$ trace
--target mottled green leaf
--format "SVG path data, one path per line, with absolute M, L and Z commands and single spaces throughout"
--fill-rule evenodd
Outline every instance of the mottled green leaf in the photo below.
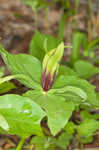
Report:
M 75 131 L 76 126 L 75 125 L 73 122 L 69 121 L 65 127 L 65 130 L 67 133 L 72 135 Z
M 43 136 L 41 137 L 37 136 L 33 138 L 31 142 L 31 144 L 32 142 L 35 148 L 35 150 L 54 150 L 55 146 L 55 142 L 54 144 L 55 139 L 50 137 Z
M 56 146 L 62 149 L 62 150 L 66 150 L 67 146 L 69 145 L 70 141 L 72 138 L 72 134 L 70 134 L 65 132 L 61 134 L 56 141 Z
M 85 137 L 83 136 L 88 137 L 89 137 L 93 135 L 96 131 L 97 130 L 99 129 L 99 121 L 97 121 L 93 119 L 87 119 L 81 123 L 77 128 L 77 131 L 79 135 Z
M 16 74 L 20 75 L 20 77 L 19 81 L 25 85 L 30 88 L 34 88 L 36 86 L 37 88 L 37 84 L 39 86 L 41 78 L 41 65 L 39 61 L 40 60 L 38 60 L 34 57 L 30 55 L 23 54 L 19 54 L 15 55 L 10 54 L 6 51 L 0 46 L 0 52 L 2 56 L 5 63 L 6 63 L 12 74 L 16 75 Z M 24 79 L 23 79 L 22 75 L 25 76 Z M 22 80 L 21 78 L 22 76 Z
M 58 76 L 62 75 L 67 76 L 77 76 L 77 73 L 70 68 L 66 66 L 62 65 L 59 67 Z
M 9 95 L 0 96 L 0 113 L 3 115 L 7 122 L 9 126 L 9 129 L 6 133 L 3 129 L 3 131 L 0 129 L 3 133 L 14 134 L 18 135 L 25 138 L 33 134 L 41 135 L 42 133 L 41 127 L 40 126 L 40 122 L 45 115 L 44 111 L 35 103 L 28 98 L 12 94 L 7 94 Z
M 70 93 L 80 97 L 82 100 L 82 101 L 86 101 L 87 97 L 86 91 L 85 93 L 84 90 L 83 90 L 80 88 L 79 88 L 72 86 L 67 86 L 59 89 L 53 89 L 48 92 L 51 94 L 55 94 L 55 95 L 59 94 L 57 95 L 61 94 L 60 95 L 65 97 L 66 99 L 66 94 Z
M 45 110 L 48 118 L 48 125 L 50 129 L 52 134 L 55 135 L 60 131 L 61 131 L 62 127 L 63 129 L 65 125 L 66 125 L 68 121 L 71 116 L 74 109 L 74 105 L 73 103 L 68 101 L 66 102 L 64 98 L 63 97 L 52 95 L 54 94 L 43 93 L 39 91 L 38 90 L 38 95 L 36 89 L 35 91 L 29 91 L 25 94 L 23 95 L 31 98 Z
M 81 116 L 83 120 L 90 119 L 99 119 L 99 114 L 95 113 L 97 114 L 92 114 L 89 112 L 85 110 L 81 111 Z
M 86 61 L 80 60 L 81 61 L 77 61 L 74 65 L 75 70 L 78 74 L 80 77 L 87 79 L 91 78 L 92 76 L 99 73 L 99 68 L 96 67 L 90 63 Z
M 96 88 L 87 81 L 79 78 L 75 76 L 60 76 L 55 82 L 53 86 L 53 89 L 58 89 L 59 87 L 59 89 L 63 88 L 67 86 L 71 86 L 76 87 L 81 89 L 86 93 L 87 97 L 87 98 L 86 102 L 90 105 L 92 105 L 96 107 L 99 107 L 99 102 L 96 97 L 96 94 L 94 89 Z

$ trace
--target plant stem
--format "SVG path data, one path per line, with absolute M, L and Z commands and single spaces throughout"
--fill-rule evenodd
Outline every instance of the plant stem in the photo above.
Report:
M 78 12 L 79 4 L 80 0 L 75 0 L 75 11 L 76 15 Z
M 92 39 L 92 14 L 93 16 L 92 9 L 92 1 L 90 0 L 88 0 L 88 12 L 89 16 L 88 23 L 88 39 L 90 43 Z
M 80 143 L 80 150 L 84 150 L 84 148 L 83 143 Z
M 38 11 L 34 12 L 34 16 L 35 24 L 34 22 L 35 29 L 37 29 L 38 21 L 38 12 L 36 12 Z
M 64 35 L 64 31 L 67 18 L 67 15 L 64 13 L 61 18 L 60 21 L 59 27 L 58 30 L 58 43 L 60 43 L 63 39 Z
M 17 150 L 21 150 L 24 143 L 24 138 L 22 138 L 19 143 L 16 149 Z
M 68 45 L 64 45 L 64 48 L 74 48 L 72 46 Z

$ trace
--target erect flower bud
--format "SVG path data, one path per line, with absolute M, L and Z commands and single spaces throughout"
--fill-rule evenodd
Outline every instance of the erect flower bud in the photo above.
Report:
M 52 86 L 56 78 L 56 76 L 58 72 L 59 64 L 63 55 L 64 51 L 64 45 L 62 41 L 59 46 L 56 48 L 48 52 L 45 56 L 43 60 L 43 65 L 42 78 L 42 82 L 41 80 L 42 84 L 42 87 L 44 91 L 48 91 Z

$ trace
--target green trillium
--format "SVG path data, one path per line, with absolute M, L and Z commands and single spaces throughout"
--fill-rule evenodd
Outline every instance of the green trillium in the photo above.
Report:
M 62 41 L 59 46 L 56 48 L 52 50 L 46 54 L 43 60 L 43 66 L 42 77 L 41 81 L 43 90 L 45 91 L 49 91 L 47 90 L 51 89 L 52 86 L 56 78 L 56 76 L 58 72 L 59 64 L 62 58 L 64 51 L 64 45 Z

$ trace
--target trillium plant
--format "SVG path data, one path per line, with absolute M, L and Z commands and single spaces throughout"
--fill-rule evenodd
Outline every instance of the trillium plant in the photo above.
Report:
M 45 122 L 47 125 L 46 132 L 48 132 L 47 137 L 49 134 L 52 139 L 48 138 L 49 144 L 54 137 L 67 129 L 67 125 L 72 116 L 73 112 L 81 107 L 94 108 L 99 108 L 99 102 L 96 95 L 94 88 L 96 88 L 86 80 L 82 79 L 75 73 L 71 71 L 71 73 L 69 76 L 66 66 L 61 65 L 61 60 L 63 56 L 65 47 L 63 42 L 60 42 L 55 48 L 47 50 L 47 47 L 43 58 L 41 61 L 36 57 L 26 54 L 20 54 L 14 55 L 9 53 L 0 45 L 0 52 L 3 59 L 5 63 L 10 71 L 12 75 L 0 78 L 0 84 L 8 81 L 13 79 L 17 79 L 21 83 L 26 86 L 28 90 L 20 96 L 15 94 L 8 94 L 0 96 L 0 132 L 4 134 L 18 135 L 21 139 L 17 148 L 17 150 L 21 149 L 25 139 L 34 134 L 38 138 L 37 142 L 41 138 L 46 141 L 45 135 L 45 130 L 41 122 Z M 70 139 L 72 138 L 66 132 L 65 138 L 66 136 Z M 70 127 L 74 124 L 70 123 Z M 59 145 L 59 141 L 56 145 L 60 146 Z M 54 139 L 54 144 L 56 143 Z M 48 147 L 44 148 L 47 149 Z

